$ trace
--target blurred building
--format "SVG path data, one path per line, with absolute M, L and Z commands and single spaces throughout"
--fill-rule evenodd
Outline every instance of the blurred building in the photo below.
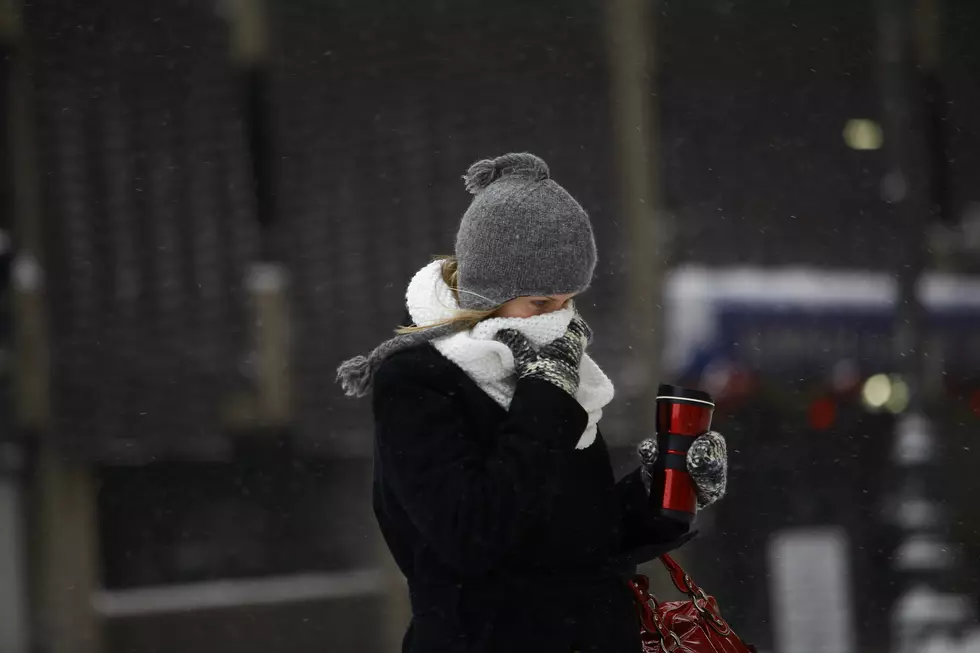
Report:
M 451 251 L 455 226 L 468 201 L 459 177 L 473 160 L 515 149 L 538 152 L 592 214 L 601 253 L 597 279 L 581 307 L 598 335 L 596 357 L 618 383 L 630 354 L 624 222 L 618 208 L 603 3 L 592 0 L 537 2 L 456 0 L 268 3 L 273 150 L 266 161 L 277 191 L 274 224 L 261 229 L 257 218 L 241 75 L 231 59 L 231 2 L 78 0 L 24 5 L 25 49 L 18 53 L 30 66 L 51 357 L 51 428 L 39 437 L 63 458 L 96 470 L 98 585 L 92 607 L 104 625 L 104 651 L 361 651 L 380 650 L 377 622 L 384 603 L 369 490 L 371 439 L 368 404 L 343 398 L 332 377 L 341 359 L 368 350 L 402 321 L 404 285 L 429 256 Z M 881 105 L 873 61 L 876 39 L 873 2 L 659 3 L 656 94 L 660 109 L 671 265 L 682 269 L 758 268 L 778 277 L 793 268 L 889 272 L 902 264 L 899 229 L 880 193 L 885 166 L 880 150 L 850 148 L 842 135 L 849 119 L 875 120 Z M 711 346 L 672 370 L 680 381 L 703 383 L 714 362 L 730 361 L 749 382 L 716 417 L 734 446 L 732 492 L 694 548 L 694 565 L 740 632 L 765 647 L 773 643 L 764 544 L 770 532 L 794 525 L 837 524 L 850 533 L 861 650 L 884 651 L 884 614 L 892 598 L 887 561 L 893 535 L 880 522 L 891 414 L 867 412 L 858 395 L 836 396 L 831 377 L 844 355 L 853 357 L 861 381 L 884 370 L 870 352 L 891 335 L 873 320 L 827 324 L 819 314 L 795 315 L 791 324 L 757 312 L 734 311 Z M 980 199 L 970 182 L 980 171 L 980 52 L 972 39 L 980 8 L 964 0 L 949 0 L 944 43 L 953 212 L 967 216 Z M 269 435 L 255 420 L 256 357 L 248 282 L 253 263 L 271 251 L 289 274 L 292 415 L 289 430 Z M 948 344 L 943 416 L 952 441 L 963 447 L 978 425 L 976 351 L 957 360 L 958 346 L 976 347 L 972 314 Z M 817 334 L 868 333 L 852 350 L 769 360 L 734 355 L 753 333 L 764 351 L 778 327 L 797 353 Z M 977 552 L 976 477 L 962 455 L 950 467 L 959 537 Z M 605 432 L 625 462 L 632 442 L 631 401 L 621 401 L 605 419 Z M 835 418 L 828 424 L 814 404 L 832 394 Z M 980 572 L 974 564 L 963 581 L 976 587 Z M 1 420 L 4 440 L 21 437 Z M 682 270 L 673 280 L 684 303 Z

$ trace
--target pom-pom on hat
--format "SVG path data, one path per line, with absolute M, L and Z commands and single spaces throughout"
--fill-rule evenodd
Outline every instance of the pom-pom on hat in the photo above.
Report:
M 513 153 L 473 163 L 464 177 L 466 189 L 475 196 L 462 219 L 456 239 L 456 256 L 459 267 L 459 304 L 463 309 L 490 309 L 518 296 L 564 294 L 581 292 L 590 285 L 597 258 L 594 238 L 588 215 L 576 200 L 561 186 L 551 179 L 548 166 L 541 158 L 529 153 Z

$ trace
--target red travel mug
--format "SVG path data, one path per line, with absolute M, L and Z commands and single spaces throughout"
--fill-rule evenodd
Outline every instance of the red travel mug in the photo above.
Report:
M 695 486 L 687 470 L 686 456 L 695 438 L 709 431 L 715 405 L 711 396 L 705 392 L 661 383 L 656 401 L 656 433 L 660 453 L 655 466 L 656 493 L 650 493 L 654 497 L 660 497 L 659 513 L 664 517 L 685 523 L 693 522 L 697 511 Z

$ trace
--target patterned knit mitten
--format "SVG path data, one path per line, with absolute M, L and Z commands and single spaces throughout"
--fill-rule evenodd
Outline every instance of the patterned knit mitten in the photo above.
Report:
M 536 351 L 526 336 L 514 329 L 505 329 L 497 332 L 495 338 L 510 348 L 514 355 L 516 370 L 520 378 L 537 378 L 553 384 L 572 396 L 576 393 L 579 383 L 579 369 L 584 350 L 591 337 L 591 331 L 582 318 L 576 314 L 569 325 L 564 335 Z
M 720 433 L 711 431 L 698 437 L 692 445 L 687 454 L 687 468 L 695 484 L 699 510 L 705 508 L 723 497 L 726 491 L 728 467 L 727 445 L 725 439 Z
M 653 473 L 656 461 L 659 455 L 659 446 L 656 437 L 650 437 L 641 441 L 637 447 L 637 454 L 640 460 L 640 466 L 641 478 L 648 496 L 651 492 L 653 479 Z

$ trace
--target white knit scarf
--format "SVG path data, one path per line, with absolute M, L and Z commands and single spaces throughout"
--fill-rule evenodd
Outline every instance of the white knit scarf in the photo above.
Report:
M 482 321 L 472 329 L 431 341 L 433 346 L 444 356 L 457 365 L 496 402 L 508 409 L 516 387 L 514 355 L 507 346 L 493 339 L 498 330 L 510 328 L 516 329 L 525 335 L 535 347 L 541 347 L 563 335 L 575 313 L 574 308 L 568 308 L 529 318 L 493 318 Z M 419 326 L 427 326 L 453 317 L 458 305 L 451 290 L 441 276 L 441 261 L 434 261 L 416 273 L 409 285 L 406 294 L 407 308 L 415 324 Z M 582 359 L 580 367 L 580 383 L 575 398 L 589 414 L 587 426 L 576 447 L 583 450 L 594 442 L 603 407 L 613 399 L 614 385 L 587 353 Z

